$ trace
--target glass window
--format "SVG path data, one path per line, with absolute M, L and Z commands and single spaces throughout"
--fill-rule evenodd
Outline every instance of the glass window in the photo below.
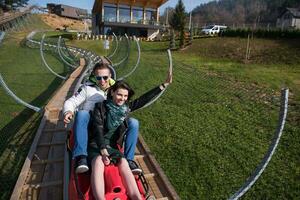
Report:
M 130 8 L 119 8 L 119 22 L 124 23 L 130 22 Z
M 119 5 L 119 8 L 125 8 L 130 10 L 130 6 L 126 5 Z
M 133 8 L 132 12 L 133 16 L 133 23 L 142 23 L 143 21 L 143 10 L 142 8 L 134 7 Z
M 145 23 L 148 24 L 153 24 L 153 23 L 155 20 L 155 11 L 150 10 L 146 10 L 146 16 Z
M 104 6 L 104 21 L 107 22 L 116 22 L 117 19 L 116 14 L 116 7 L 114 6 Z

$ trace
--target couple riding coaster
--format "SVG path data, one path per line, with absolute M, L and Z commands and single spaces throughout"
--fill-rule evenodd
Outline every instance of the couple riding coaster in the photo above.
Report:
M 279 115 L 279 120 L 277 129 L 275 132 L 274 137 L 272 141 L 267 152 L 261 162 L 244 184 L 240 187 L 238 191 L 232 195 L 229 199 L 238 199 L 245 194 L 258 179 L 265 169 L 270 161 L 277 147 L 281 137 L 285 122 L 287 113 L 288 97 L 288 89 L 282 89 L 281 105 L 281 109 Z M 75 47 L 63 47 L 60 49 L 68 50 L 72 52 L 72 54 L 76 54 L 81 56 L 85 58 L 88 62 L 88 66 L 83 74 L 86 74 L 90 72 L 91 67 L 95 61 L 100 61 L 100 57 L 96 55 L 89 51 Z M 29 104 L 24 101 L 15 95 L 9 88 L 0 74 L 0 82 L 2 86 L 3 86 L 5 90 L 11 97 L 15 99 L 15 101 L 37 112 L 43 112 L 44 109 Z M 26 46 L 34 45 L 32 46 L 41 45 L 41 42 L 36 41 L 32 39 L 32 38 L 35 33 L 31 33 L 27 38 L 27 42 L 31 43 Z M 58 45 L 46 44 L 48 47 L 57 49 Z M 81 76 L 78 84 L 77 85 L 77 89 L 82 80 L 84 80 L 84 76 Z M 159 98 L 163 92 L 156 97 L 149 105 Z M 145 187 L 141 193 L 146 191 Z M 65 177 L 66 179 L 71 180 L 69 177 Z M 117 186 L 117 191 L 120 190 Z M 76 197 L 80 199 L 79 195 Z M 139 184 L 139 182 L 136 183 Z M 170 62 L 171 64 L 171 59 Z M 144 106 L 145 107 L 148 105 Z
M 70 159 L 70 163 L 69 194 L 69 199 L 94 199 L 92 192 L 89 188 L 90 188 L 89 177 L 89 173 L 81 174 L 76 174 L 74 170 L 74 163 L 72 159 Z M 105 183 L 106 199 L 128 199 L 125 188 L 116 166 L 112 165 L 105 167 Z M 56 45 L 45 43 L 45 33 L 42 37 L 41 43 L 34 40 L 32 40 L 34 34 L 31 34 L 27 39 L 33 43 L 40 46 L 40 51 L 42 60 L 44 64 L 49 70 L 52 73 L 58 77 L 65 80 L 67 77 L 60 76 L 60 75 L 53 71 L 43 55 L 45 50 L 44 46 L 47 46 L 48 50 L 49 48 L 56 49 L 60 56 L 64 56 L 61 49 L 68 50 L 68 47 L 61 47 L 61 37 L 59 37 L 58 44 Z M 139 190 L 143 199 L 153 199 L 153 196 L 149 196 L 149 186 L 142 172 L 141 174 L 135 175 L 135 179 Z M 130 72 L 124 76 L 118 79 L 116 79 L 116 73 L 115 71 L 112 66 L 116 67 L 115 66 L 119 65 L 127 59 L 128 59 L 129 53 L 117 64 L 110 66 L 112 77 L 116 80 L 122 80 L 130 75 L 135 71 L 139 64 L 140 60 L 140 47 L 138 42 L 136 38 L 134 38 L 136 42 L 138 51 L 138 58 L 136 64 Z M 88 66 L 84 73 L 82 74 L 80 83 L 83 83 L 85 81 L 83 77 L 90 73 L 91 66 L 96 62 L 103 61 L 98 57 L 92 55 L 88 60 Z M 71 148 L 68 148 L 69 154 L 72 150 L 72 141 L 73 135 L 71 130 L 70 132 L 70 136 L 68 140 L 68 146 Z M 35 107 L 24 102 L 18 101 L 28 107 L 36 111 L 40 112 L 44 109 Z M 171 53 L 168 49 L 169 65 L 169 74 L 172 74 L 172 62 Z M 159 98 L 165 90 L 166 88 L 159 94 L 150 101 L 143 107 L 147 107 Z M 127 39 L 128 48 L 130 46 L 129 41 L 127 35 L 124 35 Z M 90 55 L 92 54 L 88 52 L 84 52 L 83 55 Z M 118 45 L 118 38 L 114 35 L 116 38 L 115 40 Z M 77 84 L 75 91 L 76 91 L 80 84 Z M 72 47 L 73 53 L 77 50 Z M 113 55 L 117 51 L 117 47 L 114 51 Z M 68 62 L 65 58 L 62 62 Z M 74 68 L 72 65 L 68 64 L 70 66 Z M 7 87 L 8 91 L 10 89 Z M 82 55 L 77 49 L 78 52 Z M 112 54 L 110 58 L 113 56 Z M 16 99 L 18 99 L 15 95 Z
M 78 164 L 76 162 L 76 158 L 71 161 L 71 168 L 69 190 L 69 195 L 70 193 L 69 199 L 94 199 L 92 191 L 90 185 L 90 171 L 83 173 L 76 173 L 78 168 Z M 105 166 L 104 172 L 105 188 L 105 198 L 109 200 L 112 199 L 128 199 L 127 193 L 122 181 L 122 177 L 120 176 L 119 169 L 115 164 L 110 164 L 109 166 Z M 135 179 L 136 183 L 142 199 L 153 199 L 153 197 L 149 195 L 149 187 L 145 177 L 144 176 L 143 172 L 137 174 L 133 172 Z M 69 137 L 68 144 L 70 156 L 71 157 L 74 144 L 74 133 L 75 132 L 71 131 Z M 168 49 L 169 61 L 170 59 L 169 66 L 169 74 L 172 74 L 172 65 L 171 54 Z M 152 103 L 157 100 L 164 90 L 163 89 L 159 96 L 155 96 L 152 100 L 145 105 L 146 106 L 151 105 L 148 103 Z M 132 159 L 129 164 L 130 165 L 134 164 L 137 168 L 137 165 Z M 119 148 L 120 152 L 124 153 L 124 148 Z

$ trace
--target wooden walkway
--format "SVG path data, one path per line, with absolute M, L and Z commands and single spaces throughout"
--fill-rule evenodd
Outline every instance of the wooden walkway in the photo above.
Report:
M 15 12 L 7 13 L 4 15 L 0 16 L 0 25 L 1 25 L 14 20 L 20 17 L 30 13 L 32 11 L 28 10 L 24 12 Z
M 41 123 L 37 132 L 29 153 L 26 159 L 10 200 L 17 200 L 21 199 L 32 200 L 57 200 L 64 199 L 64 187 L 66 187 L 64 180 L 65 175 L 64 166 L 68 166 L 67 161 L 65 158 L 67 130 L 64 127 L 62 114 L 61 112 L 64 101 L 74 93 L 75 86 L 83 70 L 83 66 L 79 66 L 72 74 L 47 105 Z M 150 194 L 161 200 L 174 200 L 179 198 L 174 189 L 163 172 L 141 136 L 140 134 L 137 147 L 135 159 L 143 170 L 147 181 L 150 187 Z

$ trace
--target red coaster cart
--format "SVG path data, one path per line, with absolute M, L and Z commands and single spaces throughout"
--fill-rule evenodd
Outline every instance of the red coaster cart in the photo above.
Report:
M 95 200 L 90 184 L 90 171 L 83 173 L 79 174 L 75 173 L 74 164 L 74 160 L 72 160 L 72 149 L 74 145 L 73 133 L 71 129 L 67 141 L 68 147 L 67 151 L 68 155 L 70 161 L 68 187 L 68 200 Z M 105 186 L 105 196 L 106 200 L 129 200 L 129 197 L 127 196 L 127 192 L 122 182 L 121 177 L 119 173 L 118 167 L 113 164 L 109 164 L 111 165 L 105 166 L 104 174 Z M 154 197 L 149 195 L 149 187 L 143 173 L 139 175 L 134 175 L 137 185 L 143 200 L 150 200 L 155 199 Z

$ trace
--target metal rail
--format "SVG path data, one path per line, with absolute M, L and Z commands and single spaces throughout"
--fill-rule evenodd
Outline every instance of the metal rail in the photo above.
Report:
M 282 131 L 283 131 L 286 119 L 288 107 L 288 98 L 289 90 L 287 89 L 283 89 L 281 93 L 281 104 L 279 116 L 279 122 L 273 139 L 271 144 L 270 145 L 268 150 L 261 162 L 258 166 L 254 171 L 253 173 L 241 187 L 238 191 L 229 198 L 229 200 L 236 200 L 243 196 L 255 183 L 261 175 L 266 168 L 270 161 L 277 147 L 279 142 L 282 135 Z
M 142 107 L 137 110 L 145 108 L 149 106 L 159 99 L 166 90 L 168 87 L 167 85 L 158 95 L 149 102 Z M 172 76 L 173 72 L 173 66 L 172 57 L 170 49 L 167 50 L 169 62 L 169 67 L 168 74 L 171 74 Z
M 137 61 L 135 65 L 136 66 L 133 66 L 132 70 L 127 74 L 117 80 L 122 80 L 126 78 L 132 74 L 133 73 L 134 73 L 138 66 L 140 62 L 140 58 L 141 52 L 139 42 L 135 36 L 134 35 L 134 39 L 136 43 L 138 50 L 138 56 Z
M 40 53 L 42 60 L 45 65 L 49 70 L 51 72 L 56 76 L 62 79 L 66 79 L 66 77 L 61 76 L 52 70 L 50 66 L 47 63 L 44 57 L 43 50 L 44 45 L 50 47 L 54 48 L 58 47 L 56 45 L 48 44 L 44 44 L 45 34 L 43 34 L 42 39 L 40 42 L 32 39 L 33 37 L 37 32 L 38 31 L 33 31 L 26 36 L 27 43 L 26 43 L 30 48 L 29 44 L 39 45 L 40 47 Z M 11 91 L 5 82 L 0 72 L 0 83 L 1 85 L 9 96 L 10 96 L 18 103 L 24 106 L 37 112 L 42 112 L 44 108 L 40 108 L 27 103 L 21 99 Z M 82 55 L 84 55 L 87 60 L 88 60 L 89 64 L 87 68 L 86 73 L 91 68 L 94 62 L 93 61 L 91 57 L 86 54 L 86 50 L 85 50 L 78 48 L 72 47 L 74 51 L 79 53 Z M 82 81 L 84 77 L 85 76 L 82 76 L 80 81 Z M 93 53 L 89 52 L 87 52 L 91 55 L 93 55 Z M 1 36 L 3 35 L 4 37 L 4 33 L 1 32 Z M 83 51 L 84 53 L 81 52 Z
M 126 33 L 125 36 L 127 40 L 128 50 L 126 55 L 122 60 L 115 64 L 112 64 L 112 67 L 114 67 L 118 66 L 124 62 L 124 61 L 128 59 L 130 50 L 130 44 L 129 39 Z
M 32 105 L 26 102 L 21 99 L 11 91 L 5 82 L 0 72 L 0 83 L 1 85 L 9 96 L 10 96 L 18 103 L 25 106 L 26 107 L 35 111 L 38 112 L 42 111 L 43 109 Z
M 115 34 L 114 32 L 113 34 L 115 38 L 116 44 L 116 46 L 112 54 L 106 57 L 110 58 L 113 57 L 116 52 L 117 52 L 118 46 L 118 39 L 116 35 Z
M 40 43 L 40 53 L 42 60 L 44 64 L 48 69 L 51 73 L 60 78 L 64 80 L 67 78 L 65 77 L 60 75 L 53 71 L 52 69 L 47 63 L 44 57 L 43 50 L 44 41 L 45 37 L 45 34 L 43 34 L 42 39 Z
M 66 57 L 67 58 L 72 62 L 76 63 L 80 61 L 75 57 L 74 53 L 73 52 L 72 54 L 70 50 L 65 43 L 65 41 L 66 40 L 62 39 L 62 49 L 65 50 L 66 54 L 65 53 Z M 62 51 L 63 53 L 65 52 L 63 51 Z
M 72 59 L 70 53 L 69 55 L 68 49 L 65 45 L 64 43 L 64 45 L 60 44 L 60 51 L 63 57 L 65 58 L 70 62 L 74 63 L 76 61 Z M 61 40 L 61 44 L 62 42 L 64 40 Z M 56 49 L 57 51 L 57 48 Z
M 57 45 L 57 49 L 59 56 L 64 63 L 73 68 L 77 68 L 77 66 L 75 66 L 72 64 L 71 64 L 65 60 L 61 52 L 60 41 L 61 41 L 61 37 L 60 35 L 58 41 Z

